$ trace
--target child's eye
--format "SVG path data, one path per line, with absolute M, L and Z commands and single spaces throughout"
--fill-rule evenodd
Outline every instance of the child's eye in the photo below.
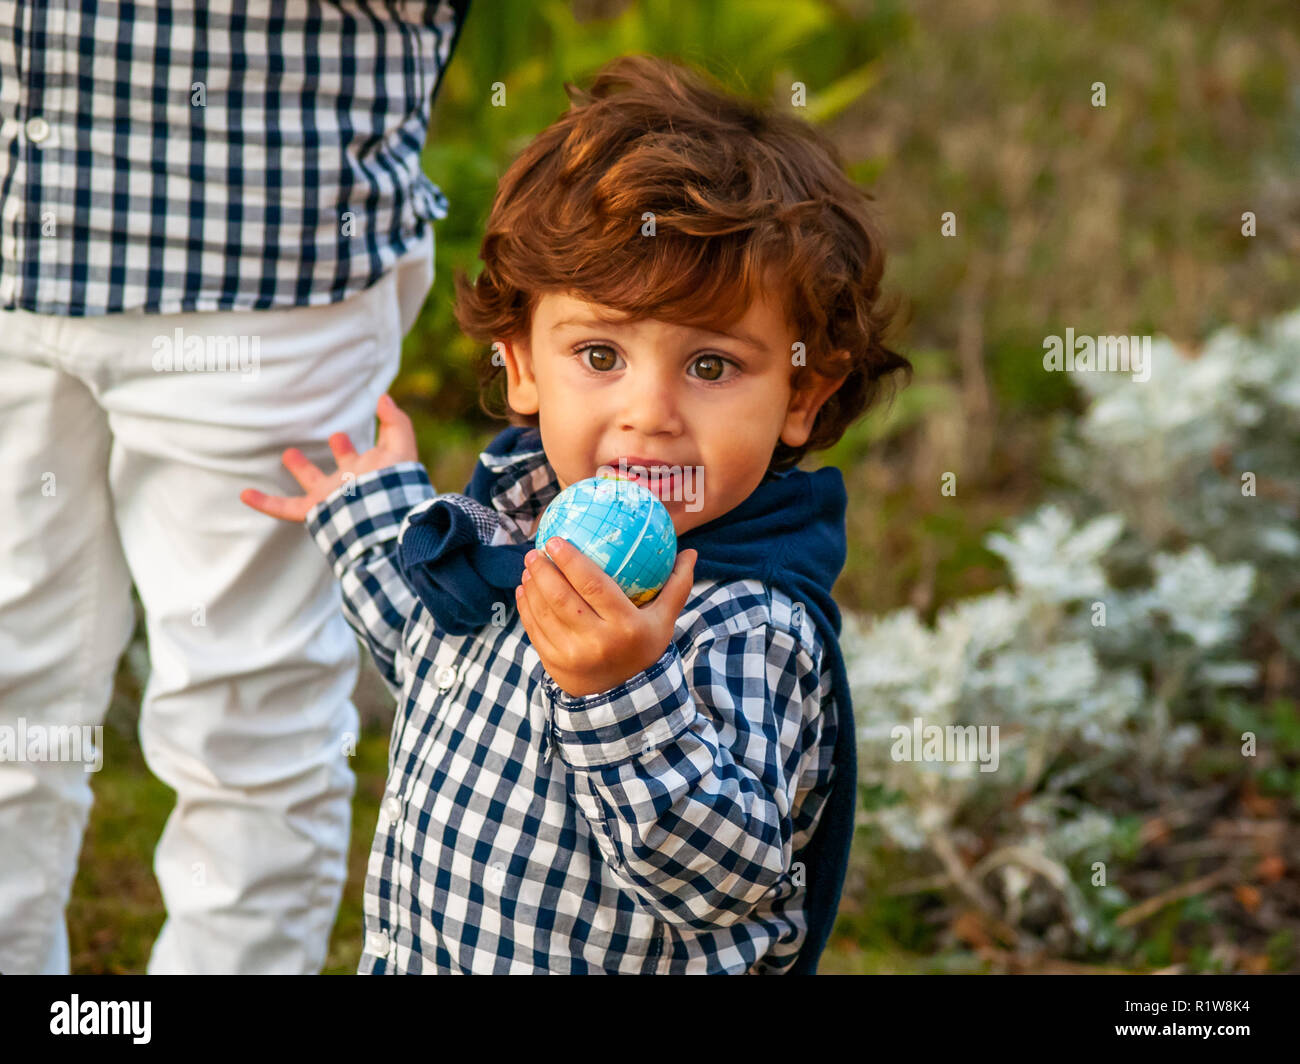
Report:
M 618 356 L 609 345 L 602 344 L 590 344 L 579 348 L 577 353 L 584 366 L 600 372 L 605 372 L 613 369 Z M 604 355 L 596 355 L 589 361 L 584 356 L 589 352 L 608 352 Z
M 601 373 L 610 372 L 618 367 L 619 355 L 610 345 L 599 343 L 592 343 L 578 347 L 575 353 L 586 369 Z M 697 357 L 691 364 L 695 367 L 701 367 L 697 377 L 707 383 L 723 383 L 736 375 L 723 376 L 726 366 L 732 366 L 738 373 L 740 367 L 731 360 L 715 354 L 708 354 Z
M 726 366 L 731 366 L 738 371 L 739 367 L 732 361 L 717 355 L 703 355 L 695 360 L 691 365 L 705 367 L 699 375 L 702 380 L 711 383 L 717 383 L 731 378 L 722 376 Z

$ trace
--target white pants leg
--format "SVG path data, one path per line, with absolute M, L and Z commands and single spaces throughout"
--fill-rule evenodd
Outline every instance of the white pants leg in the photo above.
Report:
M 116 529 L 107 480 L 110 439 L 106 417 L 83 382 L 58 368 L 54 351 L 43 346 L 41 318 L 21 312 L 0 312 L 0 551 L 0 725 L 13 737 L 42 729 L 101 725 L 110 698 L 116 662 L 129 640 L 134 623 L 129 580 Z M 84 762 L 26 761 L 26 741 L 22 752 L 10 751 L 11 762 L 0 761 L 0 972 L 19 974 L 57 974 L 69 971 L 69 949 L 64 914 L 92 801 L 91 776 Z
M 357 672 L 358 648 L 340 613 L 338 587 L 302 526 L 275 521 L 238 502 L 244 486 L 287 495 L 301 491 L 279 461 L 284 447 L 294 446 L 329 468 L 328 435 L 344 430 L 360 450 L 374 442 L 374 404 L 398 370 L 401 343 L 433 279 L 429 244 L 368 290 L 335 305 L 269 311 L 51 318 L 12 312 L 37 339 L 48 365 L 16 358 L 6 335 L 0 337 L 0 407 L 45 430 L 45 447 L 61 445 L 82 474 L 54 509 L 31 502 L 31 475 L 17 478 L 23 497 L 15 533 L 52 576 L 30 595 L 10 575 L 10 540 L 0 539 L 0 633 L 15 648 L 13 678 L 0 663 L 0 706 L 11 716 L 9 690 L 28 692 L 17 705 L 43 719 L 57 706 L 80 723 L 102 719 L 115 659 L 130 630 L 121 561 L 111 562 L 117 538 L 145 608 L 152 672 L 144 697 L 139 730 L 145 762 L 178 796 L 154 859 L 167 914 L 148 972 L 303 973 L 320 972 L 345 879 L 354 778 L 347 759 L 359 722 L 350 698 Z M 0 765 L 0 855 L 23 854 L 19 862 L 0 856 L 0 971 L 68 970 L 63 917 L 90 799 L 83 766 Z M 258 352 L 254 372 L 155 370 L 159 336 L 174 343 L 179 328 L 182 341 L 249 337 L 244 353 Z M 28 395 L 67 392 L 61 407 L 34 397 L 12 402 L 7 376 L 21 373 Z M 5 427 L 5 458 L 36 448 Z M 94 485 L 109 508 L 100 513 L 83 482 Z M 79 396 L 87 423 L 66 418 Z

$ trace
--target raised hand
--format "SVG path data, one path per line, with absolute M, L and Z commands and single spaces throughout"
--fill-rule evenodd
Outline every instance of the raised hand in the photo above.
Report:
M 379 425 L 376 446 L 359 455 L 345 433 L 334 433 L 328 442 L 338 468 L 328 475 L 315 466 L 296 448 L 286 449 L 281 460 L 306 493 L 300 496 L 272 496 L 251 488 L 241 491 L 240 500 L 255 510 L 286 521 L 303 522 L 311 509 L 344 483 L 347 476 L 356 477 L 364 473 L 418 458 L 414 431 L 409 418 L 386 393 L 379 399 L 376 409 Z

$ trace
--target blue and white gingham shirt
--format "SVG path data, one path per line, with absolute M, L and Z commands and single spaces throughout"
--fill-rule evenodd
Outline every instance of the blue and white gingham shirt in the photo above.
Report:
M 814 623 L 783 593 L 756 580 L 696 582 L 667 649 L 654 665 L 605 693 L 570 697 L 548 676 L 512 604 L 475 634 L 454 637 L 440 628 L 398 572 L 396 550 L 412 516 L 441 499 L 469 510 L 483 543 L 532 541 L 541 512 L 560 488 L 543 451 L 523 449 L 503 456 L 482 452 L 479 460 L 503 475 L 491 509 L 460 493 L 436 495 L 422 464 L 407 462 L 362 475 L 311 509 L 306 525 L 341 582 L 347 620 L 367 644 L 399 704 L 390 739 L 389 773 L 363 891 L 366 938 L 358 973 L 782 973 L 805 940 L 803 877 L 791 857 L 808 842 L 831 789 L 836 729 L 831 677 Z
M 0 0 L 0 308 L 63 315 L 90 315 L 137 309 L 153 312 L 247 309 L 332 303 L 371 285 L 448 212 L 446 199 L 420 168 L 432 103 L 468 8 L 468 0 L 295 0 L 291 3 L 250 4 L 237 0 L 184 3 L 135 0 Z

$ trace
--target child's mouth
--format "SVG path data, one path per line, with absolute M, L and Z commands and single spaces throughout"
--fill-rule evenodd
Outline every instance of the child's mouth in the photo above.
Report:
M 630 469 L 623 473 L 616 472 L 615 476 L 622 476 L 626 479 L 637 482 L 665 502 L 680 498 L 680 473 L 676 471 L 647 471 L 640 469 Z

